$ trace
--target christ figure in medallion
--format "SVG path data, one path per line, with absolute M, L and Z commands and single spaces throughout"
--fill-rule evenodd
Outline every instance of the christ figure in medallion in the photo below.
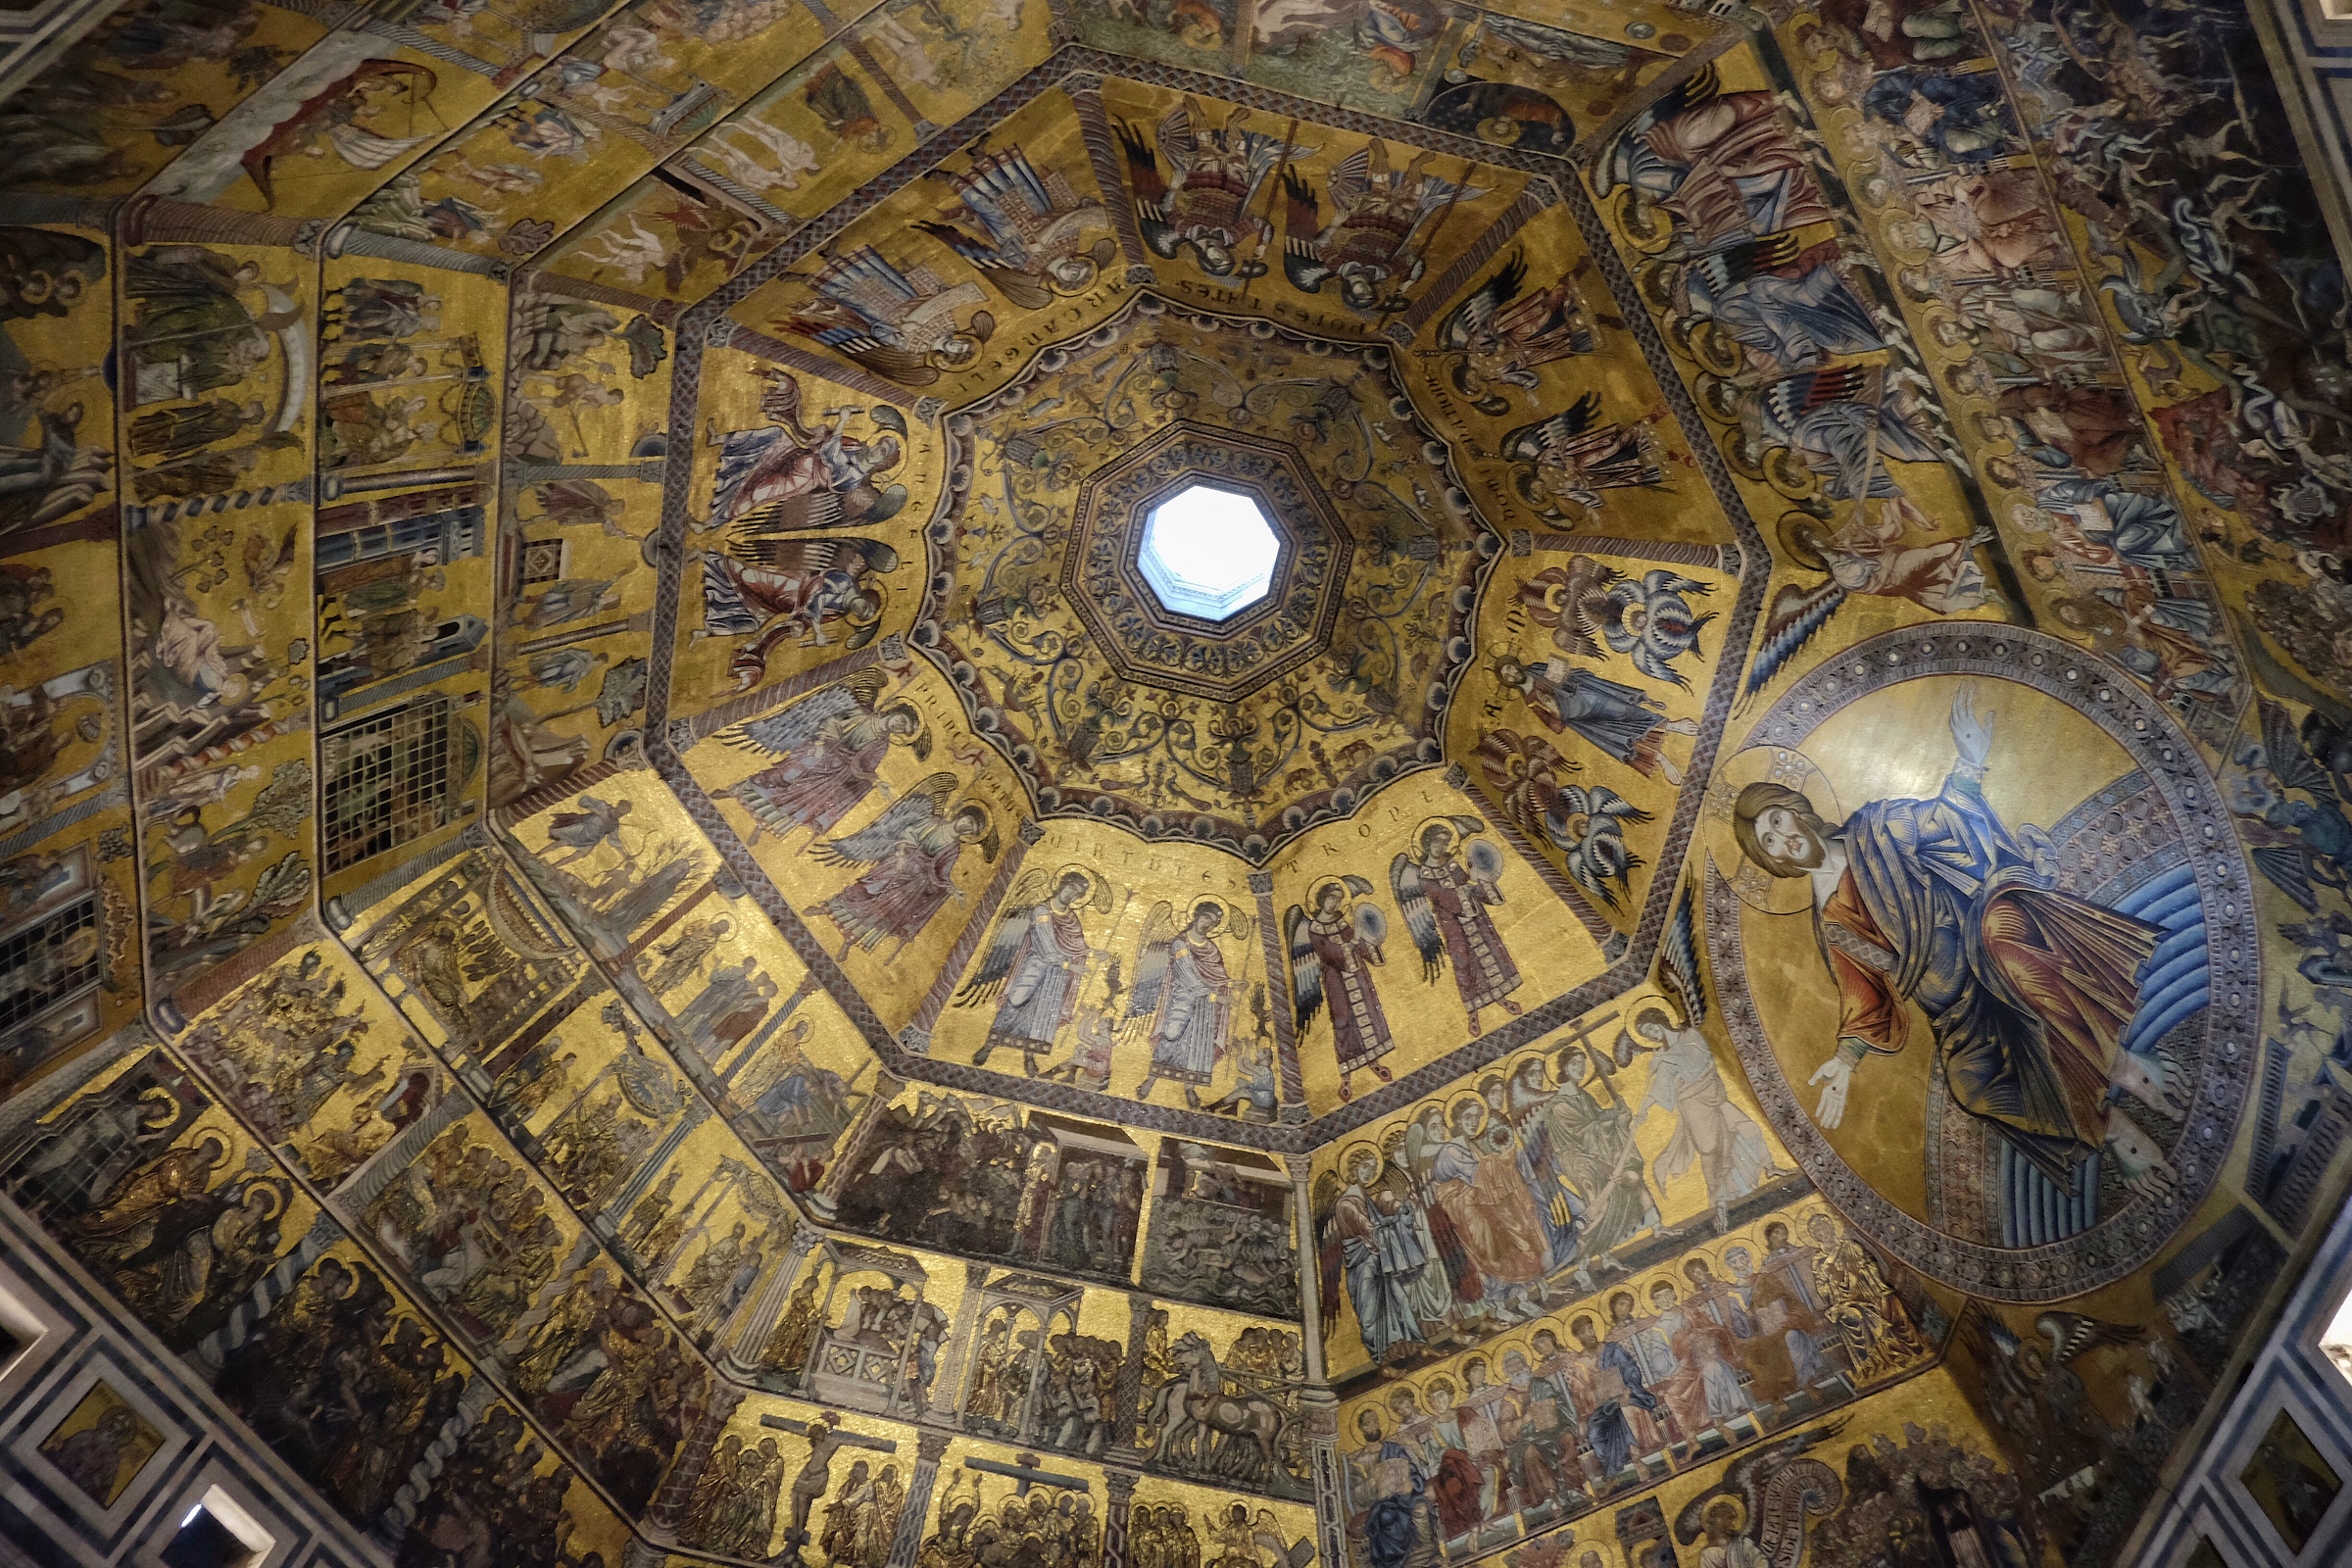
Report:
M 1977 711 L 1973 688 L 1964 685 L 1951 704 L 1948 723 L 1958 760 L 1936 798 L 1871 801 L 1833 826 L 1802 791 L 1767 778 L 1741 788 L 1732 809 L 1733 836 L 1746 858 L 1774 878 L 1809 880 L 1818 948 L 1838 997 L 1838 1045 L 1809 1080 L 1821 1088 L 1814 1119 L 1826 1130 L 1839 1125 L 1855 1072 L 1872 1056 L 1898 1054 L 1908 1042 L 1908 1003 L 1925 1013 L 1952 1099 L 2066 1192 L 2081 1162 L 2107 1150 L 2133 1188 L 2152 1194 L 2178 1180 L 2172 1168 L 2111 1099 L 2110 1085 L 2135 1093 L 2172 1115 L 2180 1108 L 2161 1082 L 2124 1058 L 2123 1043 L 2142 1000 L 2140 977 L 2166 934 L 2163 928 L 2050 886 L 2048 837 L 2030 825 L 2014 836 L 1987 805 L 1983 787 L 1992 743 L 1992 717 Z

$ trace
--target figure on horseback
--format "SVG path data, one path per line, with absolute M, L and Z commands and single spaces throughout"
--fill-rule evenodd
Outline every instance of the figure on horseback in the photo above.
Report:
M 1151 1459 L 1184 1470 L 1241 1480 L 1264 1480 L 1276 1472 L 1279 1440 L 1288 1417 L 1279 1404 L 1253 1392 L 1229 1393 L 1215 1354 L 1200 1334 L 1188 1332 L 1175 1342 L 1170 1352 L 1179 1374 L 1161 1385 L 1155 1396 L 1152 1423 L 1160 1433 Z

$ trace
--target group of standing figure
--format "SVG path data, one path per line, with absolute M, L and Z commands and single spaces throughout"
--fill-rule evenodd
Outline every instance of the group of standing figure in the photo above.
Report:
M 1581 1295 L 1592 1290 L 1592 1265 L 1629 1241 L 1660 1231 L 1662 1187 L 1696 1164 L 1718 1215 L 1777 1174 L 1762 1130 L 1731 1097 L 1703 1035 L 1646 1007 L 1609 1053 L 1581 1041 L 1560 1050 L 1554 1062 L 1533 1054 L 1447 1102 L 1429 1101 L 1375 1143 L 1355 1143 L 1318 1180 L 1314 1196 L 1326 1327 L 1337 1325 L 1343 1292 L 1370 1357 L 1376 1361 L 1483 1334 L 1488 1327 L 1539 1316 L 1555 1287 Z M 1636 1139 L 1640 1125 L 1661 1110 L 1673 1118 L 1674 1133 L 1651 1173 Z M 1647 1083 L 1638 1102 L 1617 1081 L 1638 1057 L 1648 1062 Z
M 1927 1353 L 1929 1347 L 1870 1251 L 1823 1213 L 1807 1221 L 1808 1245 L 1794 1245 L 1785 1220 L 1764 1226 L 1761 1259 L 1743 1242 L 1721 1249 L 1722 1277 L 1702 1253 L 1641 1286 L 1613 1291 L 1597 1308 L 1564 1314 L 1569 1344 L 1548 1322 L 1518 1342 L 1467 1356 L 1416 1386 L 1398 1383 L 1352 1411 L 1352 1429 L 1362 1445 L 1348 1456 L 1350 1527 L 1374 1568 L 1397 1568 L 1520 1515 L 1530 1527 L 1586 1510 L 1629 1483 L 1636 1462 L 1664 1454 L 1670 1463 L 1690 1463 L 1707 1433 L 1738 1445 L 1777 1425 L 1773 1408 L 1802 1391 L 1833 1399 L 1899 1371 Z

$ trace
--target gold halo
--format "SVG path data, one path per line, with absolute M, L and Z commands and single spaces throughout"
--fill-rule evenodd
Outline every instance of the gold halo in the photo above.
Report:
M 1790 501 L 1800 501 L 1813 494 L 1820 488 L 1821 478 L 1795 450 L 1781 444 L 1766 448 L 1761 460 L 1764 480 Z
M 1456 850 L 1467 836 L 1452 817 L 1445 815 L 1434 815 L 1423 820 L 1415 829 L 1410 844 L 1410 851 L 1417 861 L 1429 830 L 1433 827 L 1444 827 L 1448 835 L 1448 851 Z
M 1737 797 L 1750 783 L 1767 780 L 1786 784 L 1806 794 L 1824 820 L 1835 823 L 1843 819 L 1833 785 L 1817 764 L 1801 751 L 1777 747 L 1748 747 L 1720 763 L 1709 789 L 1703 816 L 1706 848 L 1711 863 L 1745 905 L 1763 913 L 1781 915 L 1804 912 L 1812 906 L 1812 891 L 1807 878 L 1774 878 L 1747 859 L 1734 837 L 1732 815 Z
M 1476 1093 L 1469 1093 L 1457 1097 L 1448 1102 L 1446 1109 L 1446 1122 L 1448 1132 L 1453 1131 L 1457 1110 L 1466 1104 L 1476 1105 L 1481 1113 L 1481 1133 L 1485 1132 L 1485 1123 L 1492 1119 L 1491 1108 L 1483 1097 Z
M 1708 1514 L 1721 1507 L 1728 1506 L 1734 1510 L 1736 1516 L 1733 1530 L 1736 1535 L 1744 1531 L 1747 1519 L 1747 1508 L 1743 1499 L 1734 1494 L 1722 1494 L 1705 1499 L 1699 1508 L 1699 1517 L 1702 1527 Z
M 1673 238 L 1673 223 L 1637 188 L 1629 186 L 1617 209 L 1617 227 L 1626 240 L 1644 253 L 1655 253 L 1664 249 Z
M 1817 547 L 1799 539 L 1801 529 L 1823 534 L 1829 531 L 1819 517 L 1800 510 L 1790 510 L 1783 514 L 1776 527 L 1776 539 L 1785 555 L 1793 563 L 1810 570 L 1827 574 L 1831 565 Z
M 1714 320 L 1698 322 L 1690 330 L 1690 339 L 1692 358 L 1702 368 L 1727 377 L 1738 372 L 1745 363 L 1741 346 Z
M 1053 886 L 1057 888 L 1067 877 L 1076 876 L 1086 879 L 1089 889 L 1087 904 L 1099 912 L 1108 912 L 1111 906 L 1108 882 L 1084 865 L 1073 862 L 1062 865 L 1054 874 Z
M 1344 1181 L 1352 1179 L 1348 1174 L 1359 1154 L 1369 1155 L 1375 1163 L 1376 1171 L 1386 1162 L 1381 1151 L 1368 1141 L 1360 1140 L 1345 1148 L 1337 1164 L 1337 1168 Z

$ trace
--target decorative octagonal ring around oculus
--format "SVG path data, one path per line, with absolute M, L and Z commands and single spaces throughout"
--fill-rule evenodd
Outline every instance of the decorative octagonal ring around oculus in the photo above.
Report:
M 1097 470 L 1080 488 L 1062 581 L 1064 595 L 1123 679 L 1220 701 L 1236 701 L 1265 686 L 1323 651 L 1336 618 L 1354 545 L 1333 507 L 1288 445 L 1180 421 Z M 1273 532 L 1278 546 L 1266 593 L 1252 605 L 1223 619 L 1184 613 L 1163 602 L 1142 561 L 1150 520 L 1157 508 L 1200 485 L 1241 495 L 1253 502 Z

